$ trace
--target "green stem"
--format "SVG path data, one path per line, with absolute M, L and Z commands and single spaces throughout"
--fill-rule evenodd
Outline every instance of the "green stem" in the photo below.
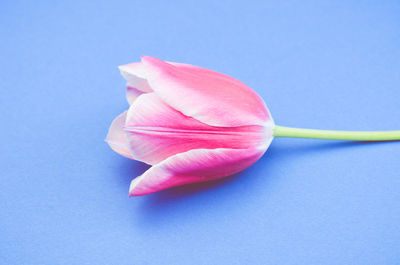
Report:
M 322 130 L 306 129 L 285 127 L 281 126 L 275 126 L 274 131 L 274 137 L 287 137 L 304 138 L 323 139 L 342 140 L 365 141 L 383 141 L 400 140 L 400 131 L 342 131 Z

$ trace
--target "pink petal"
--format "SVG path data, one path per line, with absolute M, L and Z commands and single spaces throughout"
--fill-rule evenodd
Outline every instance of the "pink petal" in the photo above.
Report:
M 129 147 L 126 140 L 124 131 L 123 129 L 125 122 L 127 114 L 127 111 L 125 111 L 116 118 L 113 121 L 109 129 L 107 136 L 105 140 L 114 151 L 124 156 L 129 158 L 134 159 L 130 152 Z
M 172 187 L 191 183 L 208 181 L 234 174 L 248 167 L 257 161 L 263 154 L 266 150 L 248 149 L 215 149 L 211 150 L 203 149 L 196 149 L 175 155 L 150 168 L 143 174 L 132 181 L 129 192 L 130 196 L 139 196 L 148 194 Z
M 139 90 L 134 87 L 127 85 L 126 88 L 126 98 L 128 102 L 130 105 L 141 95 L 145 93 L 145 92 Z
M 132 104 L 135 99 L 139 96 L 144 93 L 152 92 L 152 90 L 148 83 L 146 79 L 145 70 L 142 63 L 133 63 L 125 65 L 119 67 L 122 76 L 126 79 L 127 83 L 127 99 L 129 104 Z
M 168 63 L 153 57 L 143 56 L 142 63 L 145 68 L 143 75 L 147 80 L 150 86 L 167 104 L 185 114 L 209 125 L 228 127 L 250 125 L 262 125 L 273 122 L 264 102 L 252 89 L 243 83 L 229 76 L 199 67 L 184 64 Z
M 158 163 L 167 158 L 176 154 L 188 151 L 192 149 L 209 149 L 224 148 L 237 149 L 260 148 L 266 150 L 268 141 L 272 138 L 272 127 L 266 127 L 255 125 L 251 126 L 229 127 L 217 127 L 208 125 L 184 115 L 180 112 L 172 108 L 162 101 L 156 93 L 149 93 L 140 96 L 130 107 L 125 125 L 125 130 L 132 154 L 135 159 L 153 165 Z

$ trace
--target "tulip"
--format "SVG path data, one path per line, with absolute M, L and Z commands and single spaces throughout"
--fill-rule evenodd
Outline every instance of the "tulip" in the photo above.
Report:
M 267 149 L 272 140 L 274 123 L 264 102 L 251 88 L 234 78 L 203 68 L 185 64 L 165 62 L 152 57 L 144 56 L 141 62 L 129 64 L 120 67 L 120 71 L 127 82 L 127 99 L 130 105 L 129 109 L 116 118 L 111 125 L 106 140 L 114 151 L 129 158 L 153 165 L 145 173 L 133 180 L 130 189 L 130 196 L 147 194 L 175 186 L 212 180 L 234 174 L 248 167 L 259 159 Z
M 126 157 L 152 165 L 145 173 L 131 181 L 129 196 L 145 195 L 176 186 L 192 183 L 208 181 L 228 176 L 243 170 L 257 161 L 266 151 L 274 137 L 294 137 L 351 140 L 400 140 L 400 131 L 384 132 L 352 132 L 330 131 L 300 129 L 276 126 L 264 101 L 247 85 L 229 76 L 207 69 L 187 64 L 167 62 L 148 56 L 143 56 L 141 62 L 119 66 L 122 76 L 127 80 L 127 100 L 130 105 L 129 109 L 118 116 L 111 124 L 106 141 L 114 151 Z

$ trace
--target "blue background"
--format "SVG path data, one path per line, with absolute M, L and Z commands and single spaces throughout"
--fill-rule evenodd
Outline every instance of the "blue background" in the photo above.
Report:
M 126 109 L 124 82 L 116 66 L 139 60 L 139 55 L 149 55 L 172 61 L 194 64 L 222 72 L 235 77 L 253 87 L 266 100 L 277 125 L 322 129 L 379 130 L 400 129 L 400 3 L 395 1 L 181 1 L 15 1 L 2 1 L 0 9 L 0 125 L 0 179 L 0 264 L 400 264 L 400 142 L 354 143 L 334 141 L 291 139 L 275 139 L 263 158 L 244 172 L 217 182 L 177 188 L 144 197 L 128 198 L 129 181 L 148 168 L 142 164 L 122 157 L 112 151 L 103 140 L 113 118 Z

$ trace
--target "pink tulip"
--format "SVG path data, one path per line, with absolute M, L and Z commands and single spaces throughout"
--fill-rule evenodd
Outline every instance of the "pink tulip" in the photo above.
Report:
M 167 62 L 152 57 L 144 56 L 141 62 L 128 64 L 120 67 L 120 71 L 127 82 L 127 99 L 130 105 L 129 109 L 117 117 L 111 124 L 106 140 L 113 150 L 126 157 L 153 165 L 146 172 L 132 181 L 129 194 L 133 196 L 145 195 L 175 186 L 212 180 L 228 176 L 245 169 L 257 161 L 268 148 L 273 138 L 274 123 L 264 102 L 251 88 L 239 81 L 223 74 L 199 67 L 186 64 Z
M 264 102 L 251 88 L 234 78 L 203 68 L 186 64 L 167 62 L 151 57 L 143 56 L 141 62 L 128 64 L 120 67 L 121 73 L 127 81 L 127 99 L 130 105 L 129 109 L 117 117 L 111 125 L 106 140 L 113 150 L 126 157 L 153 165 L 146 172 L 132 181 L 129 194 L 133 196 L 145 195 L 175 186 L 218 179 L 239 172 L 256 162 L 266 151 L 274 137 L 289 137 L 365 141 L 377 141 L 400 140 L 400 131 L 378 131 L 368 132 L 315 130 L 286 127 L 275 125 Z

